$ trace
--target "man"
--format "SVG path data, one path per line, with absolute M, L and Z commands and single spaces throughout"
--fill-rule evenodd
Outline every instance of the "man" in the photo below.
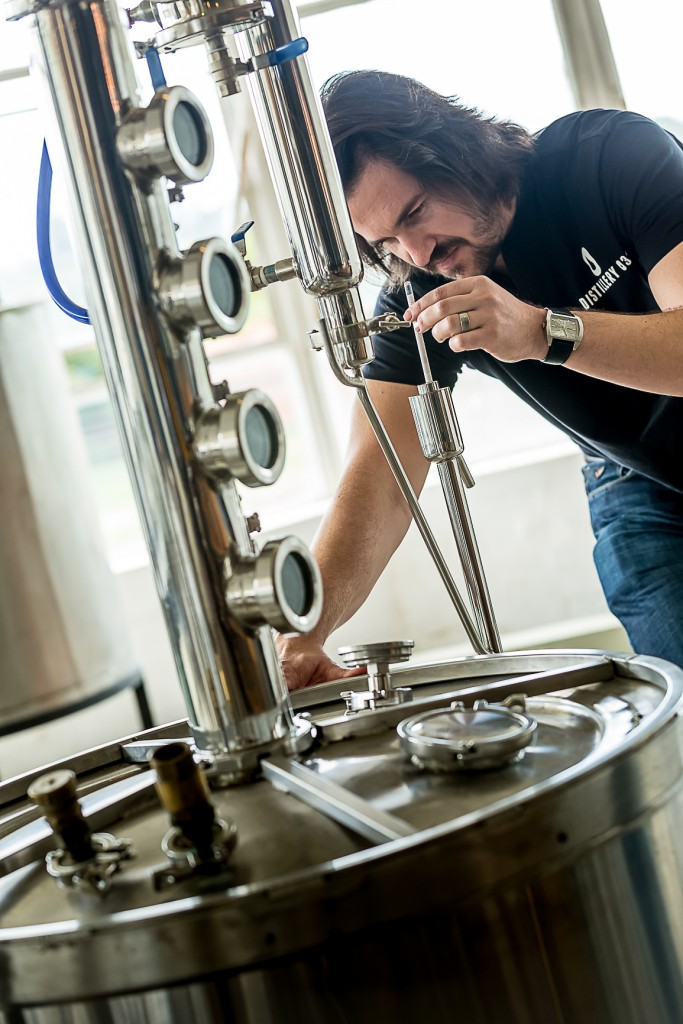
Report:
M 623 111 L 582 111 L 558 120 L 533 138 L 517 126 L 488 119 L 402 76 L 369 71 L 339 74 L 324 86 L 323 103 L 352 219 L 365 262 L 380 267 L 389 279 L 377 305 L 415 322 L 424 333 L 434 375 L 442 385 L 454 385 L 464 365 L 496 377 L 579 444 L 587 459 L 584 472 L 596 542 L 595 561 L 609 607 L 621 619 L 636 653 L 656 655 L 683 665 L 683 204 L 683 150 L 672 137 L 648 119 Z M 407 529 L 409 518 L 371 431 L 359 410 L 354 421 L 347 465 L 331 509 L 314 545 L 325 583 L 325 611 L 315 634 L 280 641 L 285 668 L 292 689 L 342 675 L 321 647 L 327 636 L 362 604 Z M 412 331 L 376 339 L 376 358 L 366 369 L 368 387 L 416 490 L 420 490 L 427 472 L 407 402 L 423 379 Z M 417 300 L 407 311 L 401 283 L 410 276 Z M 373 518 L 358 513 L 372 503 Z M 360 546 L 365 551 L 361 565 L 354 556 Z

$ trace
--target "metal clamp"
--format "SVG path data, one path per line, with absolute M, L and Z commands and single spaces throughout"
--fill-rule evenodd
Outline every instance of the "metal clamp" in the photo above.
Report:
M 348 668 L 367 667 L 368 689 L 365 691 L 343 691 L 340 695 L 345 701 L 348 714 L 412 700 L 413 693 L 410 688 L 393 687 L 389 670 L 391 664 L 409 661 L 415 642 L 408 640 L 390 642 L 366 644 L 340 648 L 338 653 Z
M 95 855 L 82 862 L 75 862 L 66 849 L 58 849 L 49 852 L 46 857 L 46 869 L 61 887 L 79 889 L 89 895 L 104 896 L 110 889 L 114 875 L 118 873 L 124 863 L 135 856 L 131 841 L 127 839 L 117 839 L 112 835 L 104 833 L 95 833 L 89 836 Z
M 237 841 L 237 829 L 234 822 L 221 819 L 215 819 L 212 826 L 212 839 L 209 855 L 200 856 L 198 850 L 183 834 L 181 828 L 173 827 L 167 832 L 162 841 L 162 849 L 170 863 L 153 872 L 153 883 L 156 890 L 163 890 L 189 878 L 202 877 L 214 877 L 224 874 L 230 857 Z
M 402 320 L 394 312 L 388 312 L 369 318 L 366 322 L 367 330 L 370 335 L 375 334 L 389 332 L 404 328 L 409 328 L 413 326 L 410 322 Z

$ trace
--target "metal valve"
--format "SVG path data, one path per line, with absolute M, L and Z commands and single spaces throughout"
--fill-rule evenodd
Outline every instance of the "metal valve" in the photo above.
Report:
M 237 840 L 237 832 L 235 824 L 216 817 L 205 774 L 194 759 L 193 752 L 188 744 L 178 741 L 157 748 L 150 762 L 157 774 L 157 791 L 162 804 L 170 816 L 172 827 L 162 840 L 162 849 L 171 863 L 153 874 L 155 887 L 161 889 L 190 877 L 213 877 L 223 873 Z
M 339 648 L 338 654 L 348 668 L 367 667 L 368 689 L 364 691 L 344 691 L 339 695 L 346 701 L 347 714 L 412 700 L 412 690 L 408 688 L 396 687 L 392 685 L 389 669 L 391 664 L 409 661 L 415 642 L 409 640 L 366 644 Z
M 91 895 L 102 896 L 109 890 L 113 877 L 120 869 L 123 863 L 134 856 L 130 841 L 104 833 L 92 833 L 82 813 L 76 790 L 76 775 L 68 769 L 61 769 L 41 776 L 32 783 L 28 791 L 29 798 L 35 802 L 52 828 L 61 848 L 48 852 L 46 859 L 47 872 L 62 886 L 80 889 Z

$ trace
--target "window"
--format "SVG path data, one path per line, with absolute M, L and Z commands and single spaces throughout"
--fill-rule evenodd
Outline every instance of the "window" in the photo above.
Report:
M 633 0 L 600 0 L 621 82 L 627 107 L 655 120 L 683 140 L 683 115 L 681 108 L 680 42 L 683 35 L 683 7 L 678 0 L 653 0 L 648 4 L 646 18 L 642 5 Z

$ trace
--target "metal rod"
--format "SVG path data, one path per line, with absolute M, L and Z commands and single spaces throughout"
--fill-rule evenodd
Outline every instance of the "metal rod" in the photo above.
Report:
M 490 653 L 502 653 L 502 646 L 486 578 L 472 522 L 464 487 L 458 467 L 453 460 L 437 464 L 443 491 L 474 611 L 481 632 L 482 640 Z
M 408 714 L 412 716 L 421 712 L 446 706 L 455 699 L 468 703 L 483 698 L 490 702 L 499 702 L 518 693 L 531 697 L 610 680 L 614 675 L 614 664 L 606 657 L 548 671 L 526 674 L 494 682 L 465 685 L 428 697 L 415 696 L 411 704 L 378 706 L 371 716 L 349 716 L 345 714 L 335 718 L 327 717 L 317 725 L 322 742 L 332 743 L 371 732 L 394 729 Z M 487 673 L 492 671 L 492 663 L 486 662 Z M 505 671 L 504 663 L 501 667 L 501 673 Z
M 280 757 L 270 757 L 262 762 L 262 774 L 275 788 L 282 789 L 323 813 L 328 817 L 375 844 L 387 842 L 415 834 L 416 830 L 406 822 L 388 813 L 374 807 L 367 801 L 300 763 L 292 760 Z
M 335 355 L 325 320 L 319 321 L 319 331 L 330 366 L 340 383 L 355 388 L 378 442 L 411 513 L 431 557 L 467 634 L 477 654 L 490 653 L 484 648 L 475 624 L 472 619 L 428 523 L 406 473 L 367 391 L 365 380 L 358 368 L 346 373 L 340 366 Z
M 426 347 L 423 335 L 414 321 L 413 324 L 413 331 L 416 342 L 424 377 L 425 383 L 433 383 L 433 377 L 427 354 Z M 409 305 L 413 304 L 415 300 L 412 285 L 410 281 L 406 281 L 404 285 L 405 294 Z
M 466 632 L 476 652 L 480 654 L 489 653 L 482 640 L 451 574 L 443 555 L 429 526 L 412 487 L 366 389 L 360 387 L 357 393 L 397 483 L 410 509 L 411 513 L 437 569 Z

